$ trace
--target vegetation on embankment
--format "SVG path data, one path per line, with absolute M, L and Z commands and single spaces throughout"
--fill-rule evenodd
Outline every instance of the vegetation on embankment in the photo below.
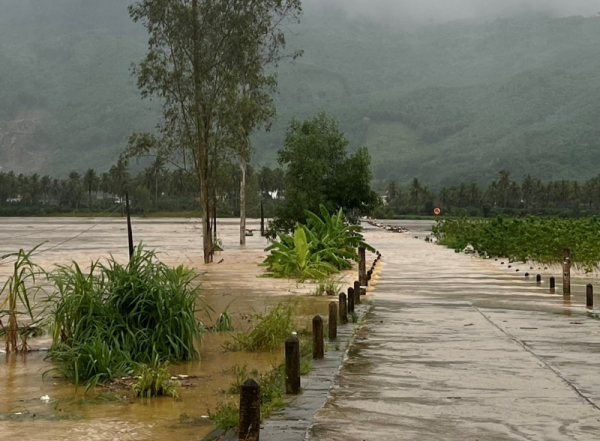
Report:
M 296 223 L 293 236 L 282 233 L 278 233 L 278 239 L 264 251 L 271 252 L 262 265 L 268 268 L 267 276 L 289 278 L 294 278 L 299 281 L 312 280 L 322 280 L 335 273 L 352 268 L 351 261 L 358 261 L 357 248 L 362 247 L 374 251 L 365 241 L 360 233 L 361 227 L 357 225 L 346 225 L 344 214 L 341 209 L 333 217 L 323 205 L 320 205 L 321 217 L 309 211 L 305 211 L 307 218 L 306 224 Z
M 596 217 L 577 219 L 544 218 L 529 216 L 524 218 L 514 218 L 500 217 L 486 220 L 462 219 L 441 219 L 433 228 L 433 233 L 437 238 L 439 243 L 460 252 L 471 244 L 477 253 L 493 257 L 504 257 L 519 261 L 535 261 L 547 264 L 563 263 L 563 250 L 566 246 L 571 249 L 571 264 L 588 272 L 595 270 L 600 260 L 600 218 Z

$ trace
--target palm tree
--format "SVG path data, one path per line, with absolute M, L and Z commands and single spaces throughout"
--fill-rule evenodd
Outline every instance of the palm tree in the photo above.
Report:
M 98 178 L 96 173 L 94 169 L 88 169 L 85 174 L 83 179 L 84 185 L 88 192 L 89 202 L 89 210 L 91 214 L 92 208 L 92 192 L 97 186 L 97 182 Z
M 506 208 L 508 201 L 511 182 L 510 179 L 510 173 L 505 170 L 501 170 L 499 173 L 499 179 L 497 185 L 497 189 L 498 195 L 500 199 L 500 203 L 503 208 Z
M 69 174 L 67 185 L 68 197 L 69 203 L 69 207 L 79 208 L 79 204 L 83 193 L 83 189 L 81 180 L 81 176 L 77 172 L 73 171 Z
M 116 165 L 113 165 L 109 171 L 109 173 L 113 187 L 112 188 L 112 192 L 120 197 L 121 203 L 121 208 L 122 216 L 124 213 L 124 208 L 122 202 L 130 177 L 128 170 L 128 162 L 126 158 L 120 157 Z
M 388 205 L 390 205 L 397 201 L 399 195 L 399 191 L 398 186 L 396 181 L 391 181 L 388 185 L 387 192 L 386 191 L 387 201 Z
M 50 176 L 46 175 L 44 176 L 43 176 L 40 182 L 40 189 L 42 193 L 45 204 L 48 200 L 48 196 L 52 188 L 52 179 Z
M 147 187 L 150 188 L 154 187 L 155 199 L 155 210 L 158 211 L 158 196 L 159 192 L 158 187 L 159 187 L 158 182 L 159 177 L 165 166 L 165 160 L 160 156 L 156 156 L 155 160 L 151 166 L 147 169 L 145 175 L 146 175 Z
M 422 184 L 418 178 L 414 178 L 411 185 L 410 192 L 410 199 L 413 204 L 414 202 L 415 212 L 417 215 L 419 212 L 419 200 L 423 190 Z

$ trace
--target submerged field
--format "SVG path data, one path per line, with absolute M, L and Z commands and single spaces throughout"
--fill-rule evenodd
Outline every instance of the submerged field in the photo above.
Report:
M 105 389 L 98 389 L 84 397 L 82 386 L 76 391 L 73 385 L 51 375 L 42 379 L 42 374 L 53 366 L 44 360 L 46 352 L 33 352 L 21 355 L 0 354 L 0 389 L 4 392 L 0 404 L 0 434 L 29 440 L 88 439 L 148 440 L 157 439 L 199 439 L 214 428 L 211 422 L 201 425 L 189 423 L 214 410 L 218 403 L 228 399 L 221 391 L 228 388 L 235 376 L 232 368 L 245 365 L 264 371 L 281 362 L 282 351 L 261 353 L 227 352 L 221 346 L 233 339 L 229 333 L 205 333 L 200 348 L 200 360 L 170 366 L 171 374 L 191 376 L 181 389 L 179 402 L 169 398 L 133 399 L 129 389 L 119 390 L 117 394 Z M 306 327 L 314 314 L 326 314 L 329 298 L 308 296 L 314 286 L 284 279 L 257 278 L 265 270 L 257 265 L 264 260 L 266 241 L 256 232 L 244 248 L 239 246 L 239 228 L 235 219 L 219 222 L 219 233 L 226 251 L 216 256 L 215 264 L 206 266 L 201 263 L 200 223 L 194 219 L 133 220 L 134 242 L 143 241 L 148 248 L 156 249 L 161 260 L 170 265 L 184 264 L 199 271 L 203 300 L 216 311 L 209 317 L 199 312 L 208 327 L 212 325 L 218 313 L 229 306 L 235 330 L 248 329 L 251 313 L 261 312 L 280 302 L 297 302 L 298 328 Z M 84 265 L 95 259 L 113 256 L 124 263 L 127 259 L 126 225 L 124 219 L 0 219 L 0 254 L 4 255 L 20 248 L 28 249 L 44 242 L 32 259 L 48 271 L 56 264 L 67 264 L 73 259 Z M 29 340 L 33 349 L 46 348 L 51 344 L 48 335 Z M 0 268 L 0 280 L 4 281 L 10 272 L 10 265 L 2 264 Z M 258 221 L 250 221 L 248 228 L 259 229 Z M 50 401 L 40 400 L 47 395 Z M 353 279 L 354 272 L 346 276 Z
M 468 246 L 472 246 L 475 252 L 492 257 L 503 257 L 522 262 L 533 261 L 548 265 L 563 263 L 563 248 L 569 248 L 571 253 L 571 263 L 579 269 L 589 272 L 596 270 L 600 261 L 600 219 L 595 217 L 576 219 L 544 218 L 529 216 L 525 218 L 510 218 L 500 217 L 492 219 L 442 219 L 434 226 L 433 231 L 440 244 L 461 252 Z

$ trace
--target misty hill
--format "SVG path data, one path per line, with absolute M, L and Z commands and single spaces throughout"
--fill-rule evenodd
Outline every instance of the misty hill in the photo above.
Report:
M 386 29 L 366 20 L 347 19 L 335 14 L 305 15 L 302 24 L 290 26 L 290 49 L 304 48 L 305 55 L 294 64 L 284 62 L 280 67 L 280 92 L 276 99 L 279 117 L 271 132 L 255 136 L 255 165 L 273 164 L 290 117 L 304 118 L 324 109 L 338 117 L 354 148 L 364 144 L 371 150 L 376 178 L 407 181 L 416 175 L 431 183 L 449 183 L 469 179 L 487 183 L 501 169 L 506 169 L 519 179 L 525 172 L 544 179 L 583 178 L 598 174 L 600 146 L 600 58 L 597 47 L 600 40 L 600 18 L 554 18 L 546 16 L 496 20 L 486 23 L 458 22 L 406 31 Z M 35 0 L 0 0 L 0 167 L 8 170 L 61 174 L 90 167 L 103 170 L 111 166 L 131 131 L 152 129 L 157 117 L 151 103 L 140 100 L 128 67 L 144 55 L 145 31 L 129 21 L 123 0 L 84 3 L 78 0 L 54 0 L 51 7 Z

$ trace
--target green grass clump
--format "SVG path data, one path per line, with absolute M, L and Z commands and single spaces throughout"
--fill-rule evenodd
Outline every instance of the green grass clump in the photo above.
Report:
M 220 314 L 213 328 L 213 332 L 230 332 L 234 330 L 233 323 L 233 318 L 231 314 L 226 310 Z
M 340 292 L 341 286 L 340 282 L 331 278 L 325 281 L 320 282 L 311 295 L 316 296 L 324 296 L 322 295 L 334 296 Z
M 224 430 L 228 430 L 239 427 L 239 407 L 233 401 L 228 401 L 223 403 L 219 403 L 215 412 L 213 413 L 209 412 L 209 418 L 214 422 L 216 426 Z
M 280 347 L 291 334 L 294 328 L 294 316 L 296 308 L 296 304 L 287 304 L 279 303 L 269 311 L 266 315 L 258 314 L 254 316 L 255 323 L 251 329 L 247 332 L 239 332 L 234 335 L 233 341 L 226 345 L 227 349 L 233 351 L 272 351 Z
M 168 370 L 168 363 L 164 363 L 155 367 L 148 366 L 144 364 L 140 365 L 138 373 L 139 377 L 137 382 L 132 385 L 132 389 L 136 397 L 147 398 L 158 396 L 169 396 L 175 398 L 179 398 L 179 383 L 172 379 L 170 372 Z
M 85 273 L 76 262 L 69 266 L 61 266 L 51 275 L 59 291 L 51 298 L 53 326 L 52 334 L 53 342 L 47 357 L 56 364 L 55 370 L 76 383 L 85 382 L 88 388 L 99 382 L 107 381 L 117 376 L 131 374 L 139 364 L 154 364 L 195 359 L 199 355 L 194 345 L 201 337 L 199 322 L 195 318 L 196 306 L 199 299 L 199 288 L 194 286 L 195 272 L 184 267 L 171 268 L 156 260 L 155 253 L 139 246 L 128 265 L 123 265 L 112 259 L 105 265 L 95 262 Z

